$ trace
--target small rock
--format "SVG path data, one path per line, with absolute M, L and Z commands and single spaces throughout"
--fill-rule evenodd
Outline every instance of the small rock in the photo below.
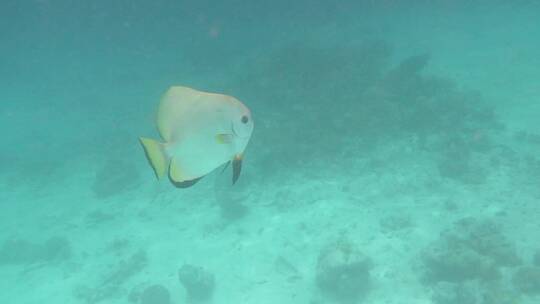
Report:
M 540 267 L 540 250 L 538 250 L 533 257 L 533 264 L 536 266 Z
M 382 218 L 379 223 L 381 227 L 382 232 L 386 233 L 390 232 L 394 232 L 402 230 L 407 229 L 413 226 L 411 219 L 407 216 L 388 216 L 390 217 Z
M 473 304 L 477 303 L 477 297 L 473 289 L 466 286 L 462 284 L 458 284 L 443 282 L 436 284 L 433 293 L 432 300 L 434 304 Z
M 367 294 L 370 288 L 370 273 L 371 263 L 369 259 L 361 253 L 351 244 L 345 241 L 334 244 L 322 250 L 319 256 L 318 260 L 316 280 L 318 286 L 325 294 L 334 298 L 341 302 L 355 302 Z
M 170 298 L 170 294 L 167 288 L 163 286 L 158 284 L 159 285 L 153 285 L 148 287 L 144 290 L 140 296 L 140 304 L 170 304 L 171 302 Z
M 187 292 L 188 299 L 195 301 L 202 301 L 210 299 L 212 297 L 215 286 L 215 280 L 214 275 L 206 271 L 202 267 L 186 264 L 179 269 L 179 279 L 182 285 L 183 285 Z
M 42 246 L 42 259 L 50 261 L 58 261 L 65 260 L 71 257 L 71 247 L 69 242 L 66 238 L 60 237 L 52 237 L 45 242 Z
M 514 286 L 524 294 L 533 295 L 540 295 L 540 267 L 526 266 L 518 269 L 513 277 L 513 282 Z
M 299 272 L 296 267 L 285 258 L 282 256 L 278 256 L 274 262 L 274 266 L 277 272 L 278 273 L 283 276 L 286 277 L 289 282 L 295 281 L 301 278 L 301 276 Z

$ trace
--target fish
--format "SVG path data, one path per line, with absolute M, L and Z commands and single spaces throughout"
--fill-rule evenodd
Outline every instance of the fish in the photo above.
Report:
M 160 100 L 157 112 L 156 123 L 161 140 L 144 137 L 139 138 L 147 159 L 159 181 L 167 175 L 172 184 L 179 188 L 187 188 L 196 184 L 199 180 L 219 167 L 231 164 L 232 170 L 232 184 L 236 183 L 240 176 L 245 151 L 255 127 L 250 109 L 240 101 L 234 97 L 222 94 L 206 92 L 183 86 L 171 86 Z

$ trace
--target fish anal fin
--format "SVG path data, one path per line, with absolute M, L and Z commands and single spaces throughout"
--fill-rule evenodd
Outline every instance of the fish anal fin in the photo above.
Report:
M 180 188 L 187 188 L 192 186 L 198 182 L 202 177 L 187 180 L 185 176 L 183 175 L 181 166 L 178 160 L 174 158 L 173 158 L 170 163 L 169 168 L 169 178 L 172 184 L 177 187 Z
M 187 188 L 192 186 L 196 184 L 202 177 L 200 177 L 198 178 L 181 182 L 177 182 L 172 179 L 172 178 L 170 179 L 172 184 L 176 187 L 179 188 Z
M 147 159 L 149 163 L 153 169 L 158 179 L 162 178 L 166 174 L 167 166 L 167 158 L 165 153 L 163 144 L 155 140 L 141 137 L 139 138 L 140 142 L 143 147 Z
M 172 159 L 169 166 L 169 178 L 174 182 L 180 182 L 184 181 L 184 177 L 182 175 L 182 170 L 179 162 L 176 158 L 172 158 Z

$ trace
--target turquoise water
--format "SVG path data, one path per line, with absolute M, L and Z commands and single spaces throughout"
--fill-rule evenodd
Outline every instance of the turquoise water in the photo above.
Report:
M 308 1 L 130 1 L 4 0 L 0 5 L 0 127 L 2 138 L 0 153 L 0 303 L 140 303 L 144 304 L 189 303 L 350 303 L 519 304 L 540 303 L 540 85 L 540 5 L 537 1 L 347 1 L 340 3 Z M 217 170 L 189 189 L 177 189 L 166 180 L 157 181 L 138 142 L 139 135 L 158 138 L 154 117 L 161 95 L 173 84 L 236 96 L 252 110 L 256 128 L 245 155 L 242 176 L 237 184 L 230 186 L 230 172 Z

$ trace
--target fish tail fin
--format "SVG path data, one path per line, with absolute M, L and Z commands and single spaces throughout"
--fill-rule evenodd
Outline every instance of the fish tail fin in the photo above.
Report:
M 164 148 L 164 144 L 152 139 L 140 137 L 142 138 L 139 138 L 140 142 L 143 147 L 148 161 L 155 173 L 157 178 L 160 179 L 166 174 L 168 166 L 169 161 Z

